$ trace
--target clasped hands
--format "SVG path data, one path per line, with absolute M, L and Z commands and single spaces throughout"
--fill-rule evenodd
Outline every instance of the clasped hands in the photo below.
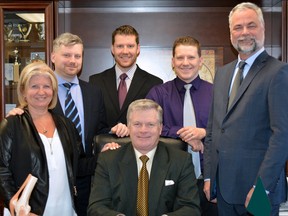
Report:
M 193 151 L 195 152 L 199 152 L 203 153 L 204 151 L 204 146 L 202 142 L 202 140 L 206 135 L 206 130 L 203 128 L 199 128 L 191 126 L 187 126 L 178 130 L 177 133 L 182 140 L 187 143 L 191 146 Z

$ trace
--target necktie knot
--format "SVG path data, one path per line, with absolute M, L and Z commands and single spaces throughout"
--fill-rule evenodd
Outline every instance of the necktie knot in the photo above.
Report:
M 73 84 L 74 83 L 67 82 L 62 85 L 69 91 L 71 88 Z
M 246 64 L 246 62 L 244 61 L 240 61 L 238 67 L 240 70 L 243 70 Z
M 145 155 L 141 155 L 143 156 L 140 156 L 140 160 L 142 161 L 143 165 L 145 165 L 149 159 L 149 157 Z
M 120 76 L 120 80 L 124 81 L 127 77 L 128 77 L 126 73 L 122 73 Z
M 192 84 L 188 84 L 184 85 L 184 87 L 186 90 L 190 90 L 190 89 L 192 86 Z

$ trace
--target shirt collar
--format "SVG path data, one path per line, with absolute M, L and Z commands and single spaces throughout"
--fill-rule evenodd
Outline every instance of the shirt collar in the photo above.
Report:
M 64 79 L 56 73 L 55 74 L 58 82 L 58 86 L 64 85 L 63 84 L 68 82 L 68 81 Z M 71 83 L 79 85 L 77 84 L 79 84 L 79 80 L 77 76 L 75 76 L 72 80 L 71 82 L 70 80 Z
M 144 155 L 148 156 L 150 161 L 153 161 L 154 156 L 157 148 L 157 146 L 154 148 L 146 154 Z M 139 159 L 139 157 L 143 155 L 143 154 L 138 151 L 138 150 L 134 148 L 136 158 Z
M 125 72 L 130 80 L 131 79 L 132 79 L 135 72 L 137 68 L 137 65 L 135 64 L 126 72 Z M 120 75 L 123 73 L 119 67 L 118 67 L 116 63 L 115 68 L 116 74 L 116 78 L 119 79 Z
M 184 85 L 189 84 L 189 83 L 187 83 L 182 80 L 178 77 L 175 78 L 175 83 L 176 87 L 179 92 L 184 90 Z M 191 85 L 192 83 L 192 88 L 197 89 L 195 90 L 199 89 L 200 83 L 201 83 L 201 79 L 200 79 L 199 75 L 191 82 L 190 83 Z
M 260 50 L 259 50 L 254 54 L 244 61 L 246 62 L 246 63 L 249 67 L 250 68 L 254 62 L 257 57 L 265 50 L 263 46 Z M 237 67 L 239 63 L 241 61 L 242 61 L 240 58 L 239 54 L 238 56 L 238 60 Z

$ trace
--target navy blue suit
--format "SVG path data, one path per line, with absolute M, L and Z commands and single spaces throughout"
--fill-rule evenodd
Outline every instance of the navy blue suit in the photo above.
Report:
M 288 65 L 268 55 L 264 50 L 255 60 L 243 82 L 238 90 L 236 97 L 229 110 L 227 110 L 229 89 L 235 66 L 237 61 L 231 63 L 218 70 L 215 77 L 214 84 L 213 101 L 207 128 L 207 135 L 205 140 L 204 163 L 204 178 L 211 178 L 211 190 L 215 187 L 216 174 L 218 171 L 218 185 L 222 196 L 225 201 L 230 204 L 244 204 L 247 195 L 249 191 L 256 183 L 258 177 L 260 176 L 263 182 L 265 189 L 269 191 L 269 197 L 272 204 L 277 205 L 284 201 L 286 197 L 284 168 L 288 153 L 288 147 L 287 143 L 288 137 Z

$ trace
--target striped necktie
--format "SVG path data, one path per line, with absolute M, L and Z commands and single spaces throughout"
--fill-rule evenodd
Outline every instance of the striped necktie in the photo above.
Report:
M 72 100 L 71 92 L 71 88 L 73 84 L 74 83 L 64 83 L 63 85 L 67 90 L 66 98 L 65 103 L 65 116 L 71 120 L 75 125 L 76 128 L 79 133 L 80 137 L 82 137 L 82 132 L 80 120 L 79 114 L 77 108 L 73 99 Z

